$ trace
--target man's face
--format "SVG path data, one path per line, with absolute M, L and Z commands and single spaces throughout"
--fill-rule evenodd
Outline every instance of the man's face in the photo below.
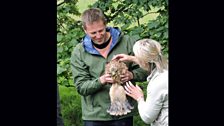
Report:
M 103 22 L 103 21 L 100 20 L 100 21 L 93 22 L 92 24 L 88 24 L 87 22 L 86 27 L 86 29 L 84 29 L 85 33 L 89 35 L 94 42 L 94 43 L 99 44 L 103 44 L 106 40 L 106 27 Z

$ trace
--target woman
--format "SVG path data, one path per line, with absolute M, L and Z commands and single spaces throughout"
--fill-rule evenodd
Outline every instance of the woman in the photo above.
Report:
M 138 85 L 134 86 L 130 81 L 125 83 L 127 84 L 125 86 L 126 94 L 130 96 L 134 99 L 138 101 L 138 108 L 140 116 L 143 121 L 148 124 L 151 124 L 151 126 L 168 126 L 168 62 L 166 58 L 161 54 L 161 45 L 157 41 L 150 39 L 143 39 L 138 41 L 137 41 L 133 47 L 133 49 L 135 56 L 131 56 L 124 54 L 120 54 L 116 55 L 113 59 L 118 59 L 121 61 L 130 61 L 140 65 L 143 69 L 147 70 L 151 73 L 150 74 L 147 79 L 147 81 L 149 81 L 147 88 L 147 97 L 145 101 L 143 92 L 139 86 Z

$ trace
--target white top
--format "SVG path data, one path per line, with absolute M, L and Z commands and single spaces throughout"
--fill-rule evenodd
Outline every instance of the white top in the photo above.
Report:
M 150 124 L 152 125 L 150 126 L 168 126 L 168 72 L 166 69 L 163 73 L 159 73 L 155 68 L 154 70 L 147 79 L 149 82 L 147 88 L 147 97 L 145 102 L 143 99 L 139 101 L 138 106 L 139 113 L 141 118 L 145 123 Z

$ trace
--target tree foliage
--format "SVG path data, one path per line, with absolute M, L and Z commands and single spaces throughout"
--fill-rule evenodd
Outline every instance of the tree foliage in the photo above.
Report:
M 76 4 L 79 1 L 77 0 L 67 0 L 63 1 L 56 1 L 58 2 L 57 9 L 57 76 L 58 84 L 68 86 L 74 86 L 73 81 L 71 77 L 70 62 L 70 58 L 73 48 L 81 39 L 84 35 L 84 34 L 81 27 L 80 21 L 75 19 L 74 17 L 76 16 L 80 16 L 80 12 L 79 12 L 77 7 Z

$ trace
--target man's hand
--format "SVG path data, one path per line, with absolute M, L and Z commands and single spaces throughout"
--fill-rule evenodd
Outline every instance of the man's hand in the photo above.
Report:
M 121 80 L 122 82 L 126 82 L 132 80 L 133 78 L 133 73 L 129 71 L 125 72 L 127 73 L 121 75 Z
M 112 83 L 114 83 L 113 79 L 111 78 L 110 74 L 106 74 L 102 75 L 99 79 L 101 84 Z

